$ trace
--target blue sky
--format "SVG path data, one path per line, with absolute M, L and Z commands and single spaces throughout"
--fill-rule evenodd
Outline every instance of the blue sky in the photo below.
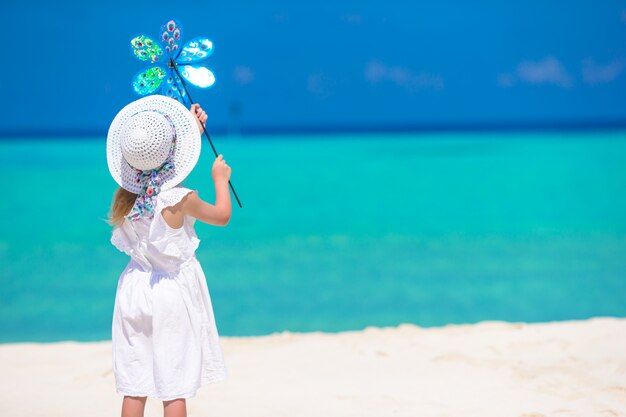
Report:
M 144 65 L 130 54 L 128 41 L 141 32 L 155 37 L 161 24 L 172 17 L 182 21 L 185 40 L 203 34 L 214 40 L 215 52 L 206 62 L 219 80 L 213 90 L 194 90 L 191 95 L 207 109 L 213 129 L 222 130 L 232 119 L 229 109 L 241 107 L 240 121 L 244 129 L 281 130 L 391 128 L 430 126 L 471 126 L 543 124 L 626 123 L 626 1 L 528 1 L 520 2 L 320 1 L 313 2 L 271 1 L 185 2 L 101 2 L 96 5 L 84 4 L 4 1 L 0 7 L 5 25 L 5 57 L 0 68 L 1 109 L 0 130 L 5 137 L 14 133 L 55 135 L 105 132 L 115 114 L 122 106 L 138 97 L 131 92 L 130 79 Z

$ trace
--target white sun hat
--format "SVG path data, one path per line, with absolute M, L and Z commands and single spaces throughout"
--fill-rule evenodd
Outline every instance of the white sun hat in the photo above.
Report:
M 142 190 L 142 184 L 139 179 L 138 172 L 156 169 L 163 165 L 169 157 L 175 137 L 175 143 L 171 160 L 175 169 L 162 173 L 160 190 L 167 190 L 181 183 L 189 174 L 195 166 L 199 158 L 201 147 L 200 133 L 195 119 L 189 109 L 175 99 L 161 95 L 152 95 L 134 101 L 125 106 L 115 117 L 108 130 L 106 150 L 109 170 L 114 179 L 122 188 L 137 194 Z

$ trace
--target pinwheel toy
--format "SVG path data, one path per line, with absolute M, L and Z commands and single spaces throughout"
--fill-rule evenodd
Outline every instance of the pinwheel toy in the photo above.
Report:
M 205 37 L 195 37 L 181 47 L 182 39 L 182 26 L 175 20 L 170 20 L 161 28 L 158 42 L 145 35 L 136 36 L 131 41 L 131 52 L 140 60 L 152 64 L 147 68 L 143 69 L 136 74 L 132 81 L 132 87 L 134 92 L 142 96 L 158 93 L 174 98 L 185 105 L 192 105 L 193 101 L 187 88 L 186 81 L 197 88 L 206 89 L 212 87 L 215 83 L 215 77 L 212 71 L 202 65 L 195 65 L 210 56 L 213 51 L 213 42 Z M 215 155 L 218 155 L 206 128 L 203 124 L 203 131 L 208 140 Z M 243 207 L 230 181 L 229 182 L 230 188 L 239 206 Z

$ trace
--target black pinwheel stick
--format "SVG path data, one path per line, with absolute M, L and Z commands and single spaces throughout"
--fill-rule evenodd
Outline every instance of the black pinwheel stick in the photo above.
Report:
M 192 99 L 186 86 L 184 78 L 180 74 L 176 62 L 172 59 L 168 62 L 169 67 L 173 69 L 180 80 L 190 103 L 190 104 L 194 104 Z M 213 144 L 208 132 L 203 122 L 202 124 L 203 128 L 203 132 L 208 140 L 211 147 L 216 157 L 219 156 Z M 236 193 L 232 184 L 229 179 L 228 182 L 231 190 L 240 208 L 242 208 L 242 205 Z

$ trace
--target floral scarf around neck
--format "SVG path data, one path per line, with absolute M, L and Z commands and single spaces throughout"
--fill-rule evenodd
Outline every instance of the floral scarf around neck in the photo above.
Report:
M 161 190 L 161 185 L 163 176 L 171 172 L 175 169 L 175 165 L 173 159 L 175 153 L 176 143 L 176 133 L 173 124 L 168 116 L 163 114 L 170 123 L 173 134 L 173 138 L 170 150 L 168 156 L 162 165 L 154 169 L 143 171 L 135 168 L 136 174 L 136 181 L 143 186 L 139 193 L 132 208 L 126 217 L 131 221 L 135 221 L 143 217 L 150 219 L 154 218 L 154 209 L 156 202 L 156 198 Z

